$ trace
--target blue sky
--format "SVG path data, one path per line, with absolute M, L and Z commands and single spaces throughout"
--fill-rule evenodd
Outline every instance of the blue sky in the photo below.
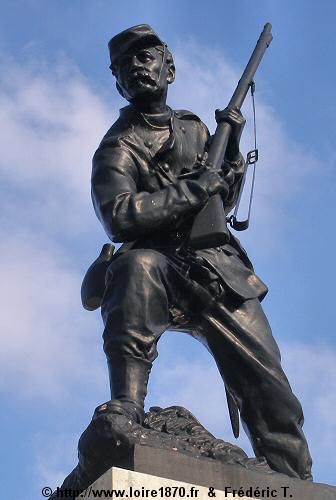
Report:
M 3 1 L 0 23 L 0 106 L 1 232 L 1 262 L 2 344 L 0 367 L 2 449 L 1 468 L 3 475 L 1 487 L 4 498 L 36 500 L 43 486 L 55 487 L 76 463 L 76 441 L 88 423 L 95 407 L 109 397 L 107 375 L 101 343 L 102 324 L 98 313 L 86 313 L 80 305 L 80 287 L 82 276 L 106 239 L 90 204 L 90 160 L 103 134 L 117 116 L 123 102 L 117 94 L 108 67 L 107 43 L 110 37 L 133 24 L 148 22 L 167 42 L 175 57 L 177 76 L 168 96 L 171 107 L 192 109 L 214 130 L 213 109 L 225 106 L 265 22 L 272 22 L 274 39 L 257 74 L 257 107 L 260 159 L 251 228 L 240 236 L 259 274 L 271 289 L 264 305 L 283 355 L 283 364 L 295 392 L 302 401 L 306 419 L 305 428 L 313 456 L 315 481 L 335 484 L 336 466 L 334 447 L 336 440 L 336 345 L 334 332 L 335 256 L 334 192 L 336 177 L 334 62 L 336 5 L 332 0 L 316 1 L 235 0 L 191 1 L 131 1 L 124 3 L 101 0 L 44 1 L 40 0 Z M 185 405 L 215 434 L 233 443 L 221 380 L 205 348 L 185 336 L 168 332 L 160 342 L 160 355 L 150 381 L 147 405 Z M 248 101 L 243 109 L 248 121 L 241 146 L 245 154 L 252 145 L 251 105 Z M 242 436 L 237 443 L 250 451 L 246 438 Z

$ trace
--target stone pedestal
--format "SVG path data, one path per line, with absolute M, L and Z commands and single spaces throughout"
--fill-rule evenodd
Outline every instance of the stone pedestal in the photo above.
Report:
M 247 499 L 252 498 L 276 498 L 280 500 L 336 500 L 336 487 L 292 479 L 280 474 L 266 474 L 248 470 L 236 465 L 223 465 L 210 460 L 197 459 L 173 451 L 161 450 L 143 446 L 135 446 L 132 463 L 127 463 L 127 469 L 112 467 L 99 478 L 85 491 L 77 498 L 85 498 L 89 499 L 98 498 L 186 498 L 203 500 L 213 498 L 221 500 L 239 498 Z M 107 492 L 112 492 L 111 497 Z

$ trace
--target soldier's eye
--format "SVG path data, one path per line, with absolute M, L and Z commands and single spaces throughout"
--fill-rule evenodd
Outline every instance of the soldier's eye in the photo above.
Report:
M 139 53 L 138 53 L 137 57 L 140 62 L 147 62 L 151 60 L 152 60 L 152 55 L 148 52 L 141 52 Z

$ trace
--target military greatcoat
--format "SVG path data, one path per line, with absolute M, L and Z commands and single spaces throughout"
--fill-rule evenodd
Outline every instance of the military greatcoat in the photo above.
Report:
M 157 355 L 157 342 L 166 329 L 183 329 L 204 342 L 214 358 L 225 384 L 233 417 L 232 400 L 239 410 L 241 419 L 251 438 L 252 445 L 257 456 L 265 455 L 272 468 L 294 477 L 310 479 L 311 460 L 302 428 L 303 416 L 300 404 L 292 392 L 280 363 L 280 354 L 259 301 L 267 294 L 267 288 L 254 272 L 252 265 L 237 239 L 231 233 L 228 243 L 221 247 L 195 251 L 188 246 L 188 237 L 195 214 L 208 202 L 208 193 L 197 180 L 209 139 L 209 132 L 199 118 L 189 111 L 173 111 L 168 108 L 165 113 L 158 115 L 145 115 L 131 105 L 122 109 L 119 118 L 106 134 L 94 156 L 92 176 L 92 195 L 95 211 L 110 239 L 124 244 L 114 257 L 108 271 L 102 313 L 105 325 L 104 336 L 104 349 L 108 359 L 119 366 L 119 372 L 111 378 L 117 379 L 123 372 L 130 380 L 118 385 L 129 389 L 136 378 L 137 367 L 143 361 L 149 368 Z M 234 206 L 244 170 L 244 163 L 241 157 L 236 162 L 226 163 L 223 168 L 232 168 L 234 175 L 228 198 L 224 201 L 226 213 Z M 143 399 L 144 395 L 136 395 L 120 394 L 120 399 Z M 121 368 L 120 360 L 125 360 L 125 369 Z
M 200 167 L 200 163 L 209 140 L 209 133 L 206 127 L 196 115 L 188 111 L 174 111 L 168 110 L 166 114 L 150 116 L 138 112 L 130 105 L 121 110 L 120 117 L 104 137 L 94 157 L 92 179 L 92 196 L 96 213 L 111 240 L 115 242 L 132 242 L 119 251 L 122 252 L 131 248 L 150 248 L 164 251 L 177 249 L 183 246 L 190 230 L 194 215 L 204 206 L 208 199 L 207 193 L 192 177 Z M 206 266 L 216 274 L 219 281 L 235 294 L 244 299 L 263 298 L 267 292 L 267 288 L 255 274 L 251 263 L 237 239 L 230 235 L 229 244 L 213 249 L 198 251 L 197 255 L 203 259 Z M 236 179 L 226 202 L 226 212 L 234 205 L 244 166 L 242 157 L 235 164 L 230 164 L 234 168 Z

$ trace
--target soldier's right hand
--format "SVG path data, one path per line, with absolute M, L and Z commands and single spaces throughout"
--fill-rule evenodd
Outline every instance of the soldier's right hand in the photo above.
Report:
M 223 176 L 223 172 L 221 171 L 218 172 L 207 169 L 202 173 L 198 179 L 198 183 L 206 190 L 209 196 L 219 193 L 221 193 L 222 198 L 227 198 L 229 191 L 229 186 Z

